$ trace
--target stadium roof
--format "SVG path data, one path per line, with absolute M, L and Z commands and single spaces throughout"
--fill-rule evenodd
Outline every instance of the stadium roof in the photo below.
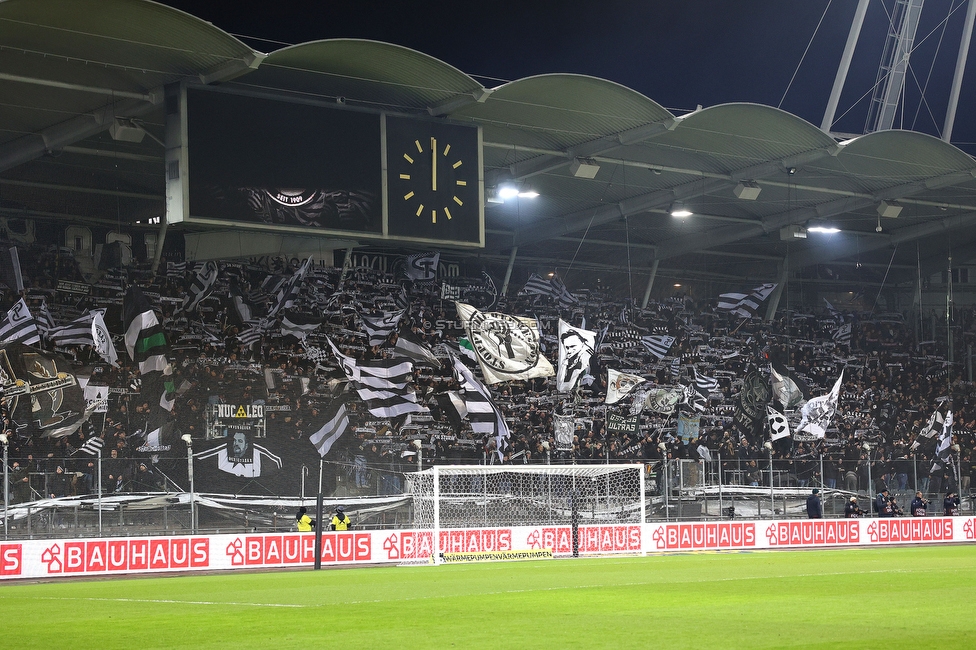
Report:
M 739 284 L 777 278 L 785 269 L 817 283 L 909 281 L 943 268 L 951 247 L 954 267 L 976 261 L 976 161 L 961 150 L 930 136 L 908 131 L 883 131 L 840 142 L 804 120 L 772 107 L 728 103 L 677 116 L 638 92 L 603 79 L 571 74 L 538 75 L 490 88 L 440 60 L 400 46 L 365 40 L 341 39 L 303 43 L 264 55 L 218 28 L 186 13 L 144 0 L 2 0 L 0 12 L 0 214 L 109 224 L 129 224 L 163 214 L 163 86 L 173 82 L 225 86 L 350 106 L 432 116 L 478 124 L 483 128 L 486 194 L 507 182 L 539 192 L 539 197 L 486 204 L 487 245 L 483 256 L 503 261 L 517 245 L 519 261 L 547 269 L 572 267 L 646 275 L 656 261 L 660 276 Z M 107 131 L 117 118 L 130 118 L 150 135 L 138 143 L 115 141 Z M 794 238 L 790 227 L 801 230 L 818 225 L 839 228 L 840 233 Z M 673 203 L 682 202 L 694 215 L 681 219 L 669 214 Z M 573 171 L 581 161 L 595 176 Z M 884 205 L 898 218 L 879 216 Z

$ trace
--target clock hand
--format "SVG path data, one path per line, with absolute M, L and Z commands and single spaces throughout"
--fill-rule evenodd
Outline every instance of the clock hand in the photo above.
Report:
M 432 137 L 431 139 L 432 161 L 432 191 L 437 191 L 437 146 L 436 139 Z

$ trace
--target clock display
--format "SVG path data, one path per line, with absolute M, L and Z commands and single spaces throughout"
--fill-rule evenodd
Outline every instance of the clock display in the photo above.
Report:
M 480 185 L 481 160 L 479 153 L 479 133 L 476 127 L 432 121 L 387 116 L 388 208 L 389 236 L 481 245 L 483 226 Z

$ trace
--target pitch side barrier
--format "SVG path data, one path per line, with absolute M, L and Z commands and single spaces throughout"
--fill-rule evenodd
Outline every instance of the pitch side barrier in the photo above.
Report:
M 0 579 L 72 577 L 313 566 L 315 557 L 315 533 L 288 533 L 284 534 L 222 534 L 187 536 L 38 540 L 0 542 Z M 714 550 L 867 547 L 911 544 L 976 543 L 976 517 L 927 517 L 923 518 L 792 520 L 741 520 L 711 523 L 667 523 L 579 526 L 577 546 L 579 557 Z M 519 551 L 551 551 L 552 557 L 564 558 L 573 556 L 573 535 L 571 526 L 521 526 L 494 528 L 442 529 L 438 534 L 439 544 L 434 549 L 432 530 L 400 530 L 329 532 L 322 535 L 322 565 L 416 564 L 431 563 L 435 554 L 479 554 L 488 560 L 520 557 Z

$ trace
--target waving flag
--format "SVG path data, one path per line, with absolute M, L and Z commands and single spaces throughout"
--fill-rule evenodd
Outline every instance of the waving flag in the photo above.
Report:
M 381 312 L 377 314 L 360 314 L 363 326 L 368 335 L 370 346 L 377 346 L 385 343 L 396 329 L 402 317 L 405 313 L 405 309 L 394 312 Z
M 612 404 L 616 403 L 626 395 L 630 393 L 636 386 L 646 381 L 643 377 L 631 374 L 620 372 L 612 369 L 608 369 L 608 385 L 606 399 L 606 404 Z
M 91 331 L 92 343 L 96 352 L 99 354 L 102 359 L 114 367 L 118 367 L 117 358 L 117 353 L 110 334 L 104 321 L 103 312 L 95 309 L 92 313 Z
M 204 299 L 208 297 L 213 290 L 215 284 L 218 276 L 218 268 L 216 263 L 212 261 L 208 261 L 198 269 L 183 299 L 181 309 L 186 312 L 193 312 Z
M 168 362 L 166 357 L 167 345 L 162 327 L 150 304 L 139 287 L 132 285 L 126 293 L 124 298 L 125 344 L 131 360 L 137 363 L 141 374 L 163 370 Z
M 489 389 L 476 378 L 471 371 L 457 358 L 452 356 L 451 360 L 454 371 L 454 376 L 463 389 L 463 397 L 468 419 L 474 432 L 494 436 L 496 441 L 496 450 L 498 457 L 502 458 L 504 450 L 508 447 L 509 430 L 503 415 L 492 399 Z
M 551 364 L 541 353 L 539 333 L 535 319 L 517 317 L 498 312 L 482 312 L 468 304 L 456 302 L 457 314 L 468 332 L 468 337 L 487 383 L 492 384 L 503 381 L 553 376 L 555 372 Z
M 767 405 L 767 420 L 769 425 L 771 441 L 775 441 L 782 438 L 790 436 L 790 428 L 787 418 L 783 414 Z
M 838 404 L 840 388 L 843 382 L 843 371 L 828 394 L 810 399 L 801 409 L 801 420 L 796 430 L 797 433 L 807 433 L 822 439 L 835 414 Z
M 776 287 L 776 283 L 768 283 L 757 287 L 748 293 L 729 293 L 720 295 L 716 309 L 720 312 L 725 312 L 745 318 L 753 318 L 758 316 L 758 310 Z
M 653 355 L 659 359 L 663 359 L 666 354 L 675 341 L 675 337 L 666 335 L 648 335 L 640 338 L 642 343 Z
M 349 421 L 345 399 L 337 399 L 331 403 L 325 417 L 325 421 L 317 431 L 310 436 L 310 441 L 322 457 L 326 456 L 334 444 L 349 427 Z
M 404 272 L 409 279 L 415 281 L 431 281 L 435 279 L 439 263 L 439 259 L 440 253 L 422 253 L 407 256 Z
M 21 343 L 27 345 L 37 345 L 40 341 L 36 323 L 27 306 L 25 301 L 22 297 L 7 313 L 4 318 L 0 320 L 0 343 Z
M 589 367 L 590 358 L 596 349 L 596 332 L 574 327 L 559 318 L 558 325 L 559 340 L 558 363 L 558 371 L 556 375 L 556 387 L 558 392 L 568 392 L 575 388 L 580 378 Z

